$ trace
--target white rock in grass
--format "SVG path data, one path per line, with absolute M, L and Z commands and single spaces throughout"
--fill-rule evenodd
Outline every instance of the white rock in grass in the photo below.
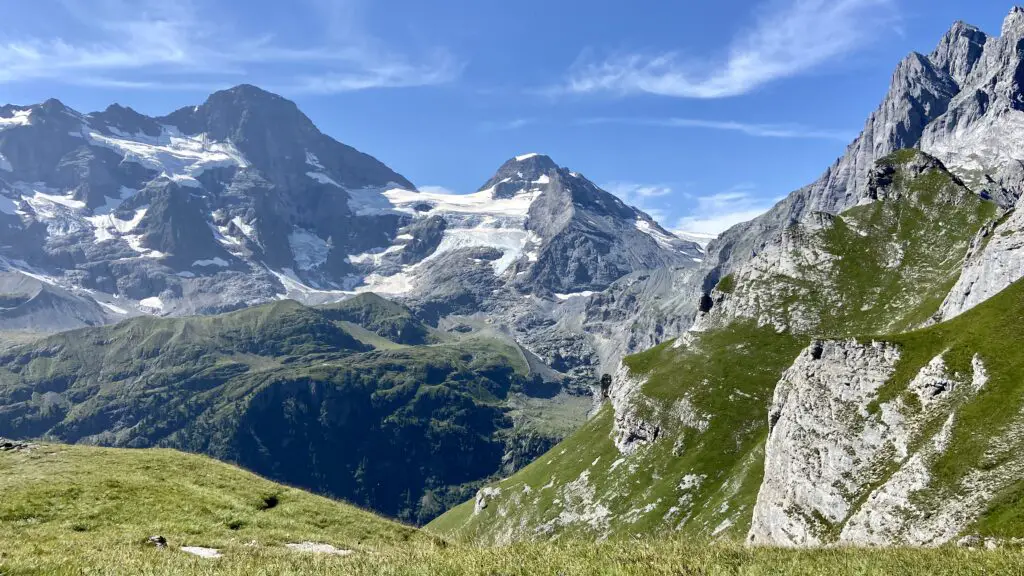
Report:
M 201 547 L 182 547 L 181 551 L 203 558 L 210 559 L 215 559 L 223 557 L 219 550 L 211 548 Z
M 337 556 L 347 556 L 354 553 L 354 550 L 340 549 L 329 544 L 309 542 L 303 542 L 301 543 L 292 543 L 286 544 L 286 547 L 292 550 L 301 552 L 323 554 Z

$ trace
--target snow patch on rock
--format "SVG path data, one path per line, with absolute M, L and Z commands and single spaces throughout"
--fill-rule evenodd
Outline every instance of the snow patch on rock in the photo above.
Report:
M 161 298 L 157 297 L 149 297 L 139 301 L 139 304 L 143 311 L 151 313 L 158 313 L 164 311 L 165 305 Z
M 137 163 L 183 185 L 195 187 L 202 186 L 195 179 L 207 170 L 222 167 L 246 168 L 248 164 L 243 155 L 229 142 L 209 141 L 205 134 L 191 136 L 183 134 L 176 127 L 164 126 L 160 134 L 154 137 L 143 134 L 125 134 L 116 132 L 112 135 L 106 135 L 96 131 L 87 131 L 83 134 L 92 145 L 108 148 L 122 155 L 124 161 Z
M 635 227 L 642 232 L 651 238 L 660 246 L 667 249 L 677 249 L 678 238 L 663 232 L 646 219 L 640 218 L 635 219 Z
M 32 109 L 25 109 L 23 110 L 14 110 L 11 117 L 6 117 L 0 116 L 0 131 L 17 126 L 25 126 L 31 124 Z
M 301 270 L 309 270 L 319 267 L 327 261 L 331 248 L 330 242 L 322 239 L 313 232 L 300 228 L 294 228 L 288 237 L 290 247 L 297 266 Z
M 326 174 L 322 172 L 307 172 L 306 175 L 319 183 L 327 185 L 331 185 L 340 188 L 342 187 L 334 180 Z
M 591 296 L 596 293 L 593 291 L 584 291 L 580 292 L 566 294 L 553 294 L 558 300 L 563 301 L 569 300 L 575 298 L 587 298 Z
M 203 259 L 194 261 L 192 265 L 202 267 L 228 267 L 229 263 L 220 257 L 216 257 L 211 259 Z
M 94 236 L 97 242 L 101 242 L 109 240 L 117 239 L 132 232 L 141 222 L 147 212 L 147 208 L 141 208 L 136 210 L 130 219 L 124 220 L 111 213 L 97 215 L 84 218 L 94 226 Z

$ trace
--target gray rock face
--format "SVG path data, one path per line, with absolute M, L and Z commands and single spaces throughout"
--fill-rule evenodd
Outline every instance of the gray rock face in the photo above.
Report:
M 517 286 L 529 290 L 543 289 L 558 293 L 603 290 L 620 278 L 632 272 L 676 266 L 692 268 L 703 254 L 695 243 L 680 240 L 665 230 L 646 214 L 626 205 L 615 196 L 599 188 L 581 176 L 562 169 L 550 173 L 548 187 L 531 206 L 527 222 L 527 229 L 536 233 L 543 239 L 536 262 L 527 263 L 515 269 Z
M 613 433 L 613 440 L 620 453 L 627 455 L 632 453 L 642 446 L 650 444 L 656 440 L 660 430 L 656 424 L 645 420 L 639 416 L 639 410 L 635 403 L 645 380 L 631 374 L 626 365 L 620 365 L 613 378 L 613 382 L 610 388 L 608 396 L 615 413 Z
M 974 307 L 1000 292 L 1024 276 L 1024 212 L 1019 206 L 997 226 L 990 226 L 981 231 L 969 250 L 962 274 L 945 299 L 940 309 L 939 316 L 942 321 L 951 319 Z
M 869 470 L 874 457 L 888 449 L 905 456 L 907 439 L 902 416 L 891 408 L 872 418 L 866 407 L 876 396 L 878 389 L 891 378 L 900 355 L 898 349 L 881 343 L 861 345 L 853 341 L 840 342 L 815 342 L 802 353 L 778 383 L 769 414 L 770 431 L 765 456 L 765 476 L 755 505 L 749 539 L 752 543 L 791 546 L 810 546 L 825 543 L 822 534 L 832 524 L 841 523 L 851 513 L 852 497 L 870 482 Z M 854 420 L 862 422 L 862 427 L 854 426 Z
M 1006 470 L 976 470 L 956 486 L 941 486 L 933 479 L 933 465 L 949 445 L 957 422 L 957 398 L 962 400 L 980 392 L 989 378 L 979 356 L 974 356 L 970 380 L 947 369 L 942 354 L 934 358 L 908 383 L 906 391 L 917 396 L 920 409 L 910 409 L 901 397 L 883 400 L 878 392 L 893 378 L 901 353 L 895 346 L 883 343 L 862 344 L 852 341 L 815 341 L 798 358 L 778 383 L 769 415 L 770 430 L 765 452 L 765 475 L 757 498 L 748 539 L 751 543 L 799 547 L 829 545 L 915 546 L 944 544 L 950 542 L 984 510 L 985 503 L 1008 479 Z M 936 431 L 927 424 L 942 421 Z
M 601 373 L 613 373 L 619 358 L 651 348 L 664 341 L 685 333 L 690 326 L 696 306 L 700 299 L 699 284 L 695 281 L 700 271 L 695 268 L 663 268 L 656 270 L 635 273 L 624 277 L 602 292 L 591 296 L 575 308 L 567 307 L 561 312 L 559 323 L 588 335 L 601 361 Z
M 922 149 L 938 157 L 969 184 L 994 196 L 1008 207 L 1020 194 L 1022 185 L 1020 163 L 1024 156 L 1019 146 L 1024 136 L 1024 94 L 1018 78 L 1024 67 L 1018 45 L 1024 34 L 1020 9 L 1015 7 L 1004 23 L 1000 38 L 986 37 L 975 29 L 958 23 L 943 41 L 933 58 L 953 74 L 960 87 L 945 113 L 926 128 L 919 145 Z
M 976 65 L 982 57 L 988 37 L 982 30 L 958 20 L 940 41 L 939 46 L 928 57 L 934 66 L 946 73 L 959 85 L 963 85 L 971 75 Z
M 501 494 L 500 489 L 492 487 L 485 487 L 476 493 L 474 507 L 474 514 L 478 514 L 482 511 L 487 508 L 490 499 Z

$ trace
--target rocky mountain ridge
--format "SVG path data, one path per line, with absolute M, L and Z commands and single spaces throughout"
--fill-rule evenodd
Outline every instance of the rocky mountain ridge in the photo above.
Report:
M 861 133 L 817 181 L 790 194 L 762 216 L 730 228 L 708 244 L 706 256 L 697 271 L 683 271 L 669 283 L 659 280 L 642 291 L 651 294 L 630 326 L 629 341 L 649 342 L 678 335 L 689 328 L 717 283 L 778 242 L 790 225 L 801 223 L 813 227 L 822 213 L 834 215 L 858 204 L 875 162 L 900 149 L 918 148 L 940 160 L 955 175 L 979 195 L 992 199 L 1003 209 L 1013 209 L 1024 188 L 1024 154 L 1018 138 L 1024 133 L 1024 116 L 1020 104 L 1024 92 L 1016 79 L 1024 61 L 1016 46 L 1024 36 L 1024 8 L 1014 7 L 1005 20 L 999 36 L 992 36 L 965 22 L 956 22 L 929 54 L 911 53 L 896 66 L 888 91 L 877 109 L 869 116 Z M 652 316 L 684 319 L 676 322 L 649 324 L 642 319 Z M 1009 285 L 1009 281 L 996 282 L 1001 289 Z M 628 352 L 639 352 L 641 348 L 628 348 Z M 1020 278 L 1014 272 L 1008 278 Z
M 1022 61 L 1014 46 L 1024 37 L 1024 12 L 1016 6 L 1005 20 L 1000 37 L 990 37 L 977 28 L 961 22 L 955 23 L 930 55 L 911 53 L 896 67 L 889 90 L 878 109 L 870 115 L 863 130 L 841 158 L 815 183 L 795 192 L 763 216 L 729 230 L 709 246 L 709 261 L 720 267 L 721 277 L 747 260 L 784 228 L 817 212 L 838 213 L 860 201 L 858 191 L 867 184 L 871 168 L 877 160 L 900 149 L 919 148 L 941 160 L 951 171 L 981 193 L 993 197 L 1004 209 L 1013 206 L 1024 182 L 1014 140 L 1020 132 L 1014 128 L 1023 116 L 1018 103 L 1021 90 L 1014 79 Z

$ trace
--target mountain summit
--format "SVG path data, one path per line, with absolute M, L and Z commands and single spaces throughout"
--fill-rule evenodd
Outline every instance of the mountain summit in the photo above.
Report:
M 528 153 L 509 160 L 500 167 L 494 176 L 483 185 L 478 191 L 482 191 L 493 188 L 495 197 L 506 197 L 516 190 L 524 189 L 526 184 L 544 181 L 553 172 L 558 170 L 558 165 L 548 156 L 535 153 Z

